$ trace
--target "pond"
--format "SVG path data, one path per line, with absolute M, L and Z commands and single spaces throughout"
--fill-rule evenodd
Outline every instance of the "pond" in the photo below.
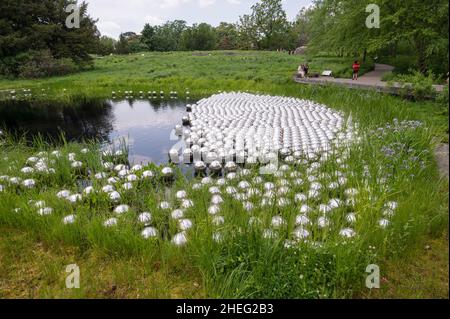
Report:
M 109 143 L 125 140 L 129 147 L 130 163 L 146 163 L 150 162 L 161 164 L 168 162 L 168 153 L 171 147 L 180 140 L 172 132 L 176 124 L 180 124 L 182 116 L 186 114 L 186 102 L 178 100 L 165 101 L 135 100 L 107 100 L 105 101 L 87 101 L 75 106 L 62 106 L 49 103 L 43 103 L 36 105 L 21 101 L 0 103 L 0 127 L 16 134 L 25 134 L 29 140 L 40 134 L 47 140 L 56 139 L 63 133 L 68 141 L 78 141 L 96 139 L 100 141 Z

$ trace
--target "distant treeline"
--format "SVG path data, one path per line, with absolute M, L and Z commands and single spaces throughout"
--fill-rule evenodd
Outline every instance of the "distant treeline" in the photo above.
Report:
M 223 22 L 214 27 L 206 23 L 195 24 L 190 26 L 182 20 L 169 21 L 159 26 L 145 25 L 141 33 L 128 32 L 121 34 L 118 41 L 105 36 L 101 37 L 98 53 L 107 55 L 111 53 L 124 54 L 143 51 L 180 51 L 203 50 L 230 50 L 241 49 L 248 50 L 252 49 L 259 50 L 275 50 L 279 49 L 292 50 L 306 43 L 305 39 L 301 36 L 302 32 L 299 20 L 292 22 L 288 21 L 286 13 L 283 9 L 282 0 L 262 0 L 253 6 L 251 14 L 242 16 L 237 23 L 229 23 Z

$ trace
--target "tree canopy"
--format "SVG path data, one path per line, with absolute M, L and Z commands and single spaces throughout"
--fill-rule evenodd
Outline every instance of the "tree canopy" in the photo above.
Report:
M 426 73 L 434 61 L 440 61 L 441 69 L 436 72 L 441 72 L 448 67 L 448 0 L 432 0 L 428 1 L 416 0 L 405 1 L 399 0 L 316 0 L 312 10 L 308 13 L 309 17 L 308 22 L 309 37 L 311 41 L 310 46 L 317 51 L 324 50 L 350 54 L 365 52 L 377 53 L 384 50 L 389 50 L 389 55 L 397 55 L 396 49 L 400 45 L 406 45 L 409 53 L 414 52 L 419 71 Z M 368 28 L 365 23 L 369 14 L 365 9 L 370 3 L 378 6 L 380 10 L 380 28 Z
M 1 0 L 0 5 L 0 73 L 14 75 L 18 75 L 20 66 L 32 61 L 35 56 L 46 56 L 49 60 L 67 59 L 79 66 L 84 66 L 91 61 L 89 53 L 95 51 L 99 38 L 99 33 L 95 25 L 96 21 L 87 15 L 87 3 L 83 2 L 78 5 L 80 14 L 80 28 L 68 28 L 65 23 L 69 14 L 65 9 L 70 5 L 77 5 L 77 0 L 43 0 L 39 1 L 27 0 Z

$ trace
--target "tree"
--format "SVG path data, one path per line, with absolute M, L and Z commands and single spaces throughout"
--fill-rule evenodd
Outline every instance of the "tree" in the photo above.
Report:
M 130 48 L 129 43 L 126 36 L 122 33 L 119 37 L 119 41 L 117 43 L 116 48 L 116 52 L 119 54 L 127 54 L 131 53 L 131 49 Z
M 239 36 L 238 45 L 240 49 L 248 50 L 257 48 L 258 36 L 256 24 L 253 15 L 245 15 L 240 17 L 239 22 L 237 27 Z
M 87 3 L 83 2 L 79 4 L 80 20 L 80 28 L 68 28 L 65 23 L 68 15 L 65 10 L 70 4 L 77 4 L 77 0 L 44 0 L 40 1 L 26 0 L 19 1 L 13 0 L 1 0 L 0 5 L 0 72 L 17 75 L 19 65 L 26 62 L 30 55 L 40 51 L 50 52 L 50 57 L 46 54 L 37 54 L 37 56 L 46 56 L 46 58 L 61 59 L 70 59 L 80 67 L 88 66 L 92 60 L 88 52 L 94 52 L 98 48 L 99 34 L 95 24 L 97 22 L 87 15 Z
M 195 24 L 190 28 L 185 31 L 182 36 L 182 48 L 186 50 L 198 50 L 202 51 L 211 50 L 215 49 L 216 45 L 217 37 L 214 28 L 208 24 L 204 23 L 198 24 L 200 25 Z
M 380 7 L 382 11 L 381 20 L 382 27 L 376 37 L 370 41 L 371 49 L 379 49 L 384 47 L 388 44 L 396 43 L 405 40 L 410 42 L 417 55 L 418 65 L 419 69 L 423 74 L 427 73 L 433 60 L 436 59 L 446 66 L 446 70 L 448 73 L 448 37 L 449 15 L 448 17 L 449 3 L 447 0 L 436 0 L 430 1 L 410 0 L 407 2 L 397 0 L 393 1 L 381 0 L 375 1 Z
M 101 55 L 108 55 L 115 52 L 116 42 L 114 39 L 107 36 L 102 36 L 101 38 L 100 36 L 97 53 Z
M 276 49 L 283 48 L 289 45 L 288 37 L 285 37 L 289 30 L 289 24 L 287 20 L 286 14 L 282 6 L 282 0 L 260 0 L 262 1 L 252 6 L 252 14 L 240 17 L 240 21 L 238 27 L 239 33 L 241 38 L 240 42 L 243 48 L 250 49 L 250 48 L 265 49 L 271 50 Z
M 216 28 L 217 42 L 217 48 L 221 50 L 233 50 L 238 48 L 239 36 L 238 30 L 236 25 L 224 22 L 221 22 L 219 26 Z
M 416 56 L 418 69 L 425 74 L 432 67 L 436 69 L 439 73 L 444 74 L 448 72 L 448 0 L 435 0 L 431 1 L 413 0 L 406 1 L 396 0 L 317 0 L 312 11 L 310 25 L 311 46 L 317 50 L 332 50 L 342 53 L 359 54 L 374 53 L 388 50 L 391 54 L 395 54 L 395 48 L 400 44 L 409 43 L 411 54 Z M 376 4 L 380 9 L 380 28 L 367 28 L 366 23 L 367 16 L 366 7 L 370 4 Z M 440 66 L 433 67 L 434 61 L 440 61 Z
M 296 47 L 305 46 L 309 43 L 310 39 L 310 22 L 311 18 L 312 10 L 307 8 L 302 8 L 291 27 L 291 31 L 290 31 L 293 44 Z
M 154 37 L 156 32 L 156 28 L 147 23 L 147 25 L 146 23 L 143 30 L 141 33 L 141 42 L 149 49 L 147 50 L 153 51 L 154 49 Z
M 149 50 L 154 51 L 176 51 L 180 49 L 180 43 L 182 34 L 186 28 L 186 22 L 182 20 L 176 20 L 174 21 L 168 21 L 164 24 L 160 26 L 155 26 L 153 27 L 147 24 L 142 32 L 142 42 L 147 46 Z
M 283 9 L 282 4 L 282 0 L 261 0 L 261 2 L 256 4 L 252 7 L 254 20 L 258 35 L 258 47 L 262 49 L 272 49 L 283 48 L 287 45 L 286 36 L 288 29 L 288 23 L 285 11 Z

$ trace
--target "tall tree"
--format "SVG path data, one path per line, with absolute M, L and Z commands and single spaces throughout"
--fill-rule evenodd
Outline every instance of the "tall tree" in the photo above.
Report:
M 179 20 L 169 21 L 161 26 L 154 27 L 154 34 L 148 39 L 146 35 L 147 46 L 149 46 L 151 50 L 158 51 L 175 51 L 180 49 L 181 38 L 182 34 L 187 27 L 185 21 Z M 149 32 L 149 29 L 145 30 L 143 30 Z
M 227 23 L 225 22 L 221 22 L 219 26 L 216 28 L 217 40 L 217 48 L 221 50 L 233 50 L 238 48 L 238 41 L 239 36 L 237 28 L 238 27 L 234 24 Z
M 258 47 L 264 49 L 271 49 L 284 48 L 287 44 L 286 34 L 288 30 L 288 23 L 286 15 L 282 5 L 282 0 L 260 0 L 262 1 L 252 6 L 254 22 L 255 23 L 258 35 Z
M 209 25 L 210 24 L 203 23 L 199 24 L 195 24 L 184 32 L 182 38 L 182 48 L 186 50 L 198 50 L 202 51 L 207 50 L 211 50 L 215 49 L 216 45 L 217 37 L 214 28 Z
M 116 42 L 114 39 L 107 36 L 102 36 L 99 41 L 97 53 L 103 55 L 107 55 L 115 52 Z
M 147 25 L 146 23 L 143 30 L 141 33 L 141 41 L 143 44 L 147 46 L 148 50 L 153 51 L 154 49 L 154 39 L 153 39 L 156 32 L 156 28 L 147 23 Z
M 237 27 L 239 36 L 238 45 L 240 49 L 256 49 L 258 40 L 258 34 L 256 25 L 255 20 L 253 15 L 244 15 L 239 18 L 239 22 Z
M 131 49 L 130 48 L 129 43 L 126 36 L 122 33 L 119 37 L 119 40 L 116 45 L 116 52 L 119 54 L 127 54 L 131 53 Z
M 390 1 L 384 0 L 375 1 L 380 7 L 382 11 L 381 18 L 381 28 L 378 36 L 373 38 L 370 42 L 372 49 L 384 48 L 387 44 L 398 43 L 399 41 L 406 40 L 410 42 L 417 55 L 419 70 L 426 74 L 433 59 L 439 59 L 442 64 L 446 64 L 448 73 L 448 38 L 449 16 L 448 17 L 449 3 L 447 0 L 436 0 L 428 1 L 414 0 L 404 1 L 394 0 Z
M 311 17 L 313 10 L 304 7 L 298 14 L 292 26 L 291 31 L 293 44 L 297 47 L 304 46 L 308 44 L 310 40 L 310 25 Z
M 70 28 L 66 26 L 66 19 L 69 14 L 65 9 L 70 5 L 77 4 L 77 0 L 43 0 L 39 1 L 27 0 L 1 0 L 0 5 L 0 62 L 3 66 L 2 69 L 12 67 L 11 73 L 17 72 L 12 65 L 6 66 L 10 61 L 14 61 L 16 57 L 31 51 L 37 51 L 42 50 L 49 51 L 52 56 L 57 59 L 67 58 L 72 60 L 79 65 L 91 62 L 90 52 L 94 52 L 98 46 L 99 34 L 93 19 L 87 13 L 87 2 L 79 3 L 80 23 L 80 28 Z

